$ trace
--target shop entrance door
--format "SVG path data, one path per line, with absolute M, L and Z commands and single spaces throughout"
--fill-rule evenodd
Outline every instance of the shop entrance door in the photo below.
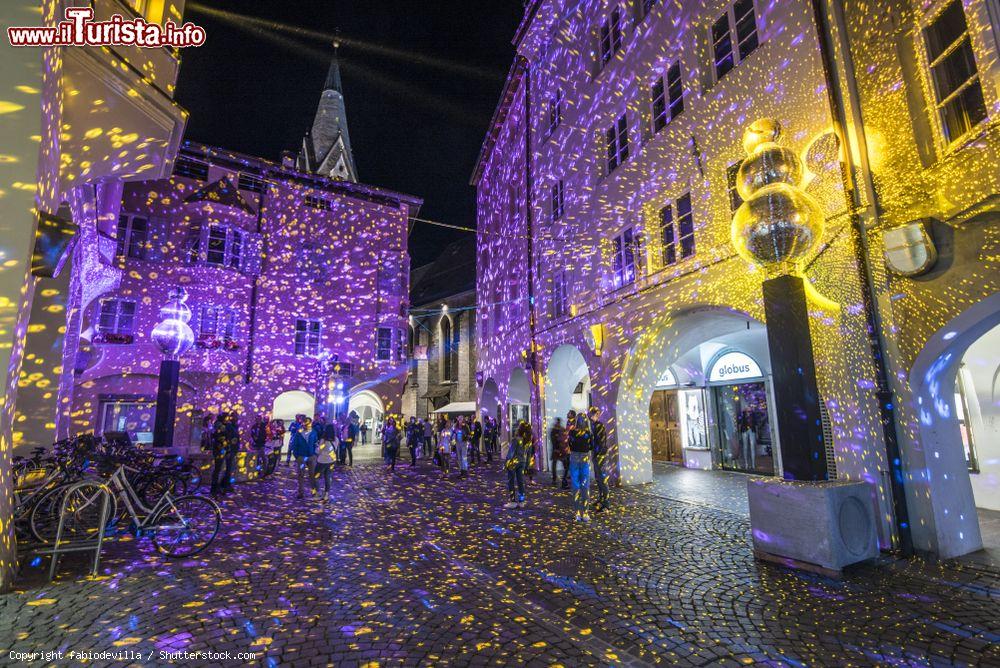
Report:
M 714 387 L 720 433 L 718 459 L 720 467 L 724 469 L 764 475 L 774 475 L 773 445 L 769 420 L 766 384 L 762 381 Z
M 649 408 L 649 413 L 653 461 L 681 464 L 683 460 L 681 448 L 681 437 L 679 425 L 678 396 L 676 390 L 655 390 Z

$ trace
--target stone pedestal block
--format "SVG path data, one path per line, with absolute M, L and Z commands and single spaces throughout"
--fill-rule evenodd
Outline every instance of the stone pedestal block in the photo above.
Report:
M 835 575 L 846 566 L 876 557 L 879 553 L 871 488 L 867 483 L 844 481 L 813 482 L 791 481 L 774 478 L 749 478 L 748 490 L 751 526 L 755 550 L 758 558 Z

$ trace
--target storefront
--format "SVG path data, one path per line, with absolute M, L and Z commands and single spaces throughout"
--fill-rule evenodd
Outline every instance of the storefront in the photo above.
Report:
M 775 440 L 773 436 L 771 408 L 773 404 L 769 383 L 757 361 L 743 352 L 728 350 L 718 355 L 708 368 L 707 385 L 715 413 L 716 435 L 714 453 L 714 460 L 718 468 L 762 475 L 773 475 L 775 471 Z

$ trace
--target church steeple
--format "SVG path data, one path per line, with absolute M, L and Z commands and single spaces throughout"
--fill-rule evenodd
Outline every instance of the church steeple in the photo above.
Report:
M 334 41 L 334 52 L 311 130 L 305 135 L 297 162 L 297 167 L 302 170 L 338 179 L 357 182 L 357 174 L 350 143 L 338 56 L 339 42 Z

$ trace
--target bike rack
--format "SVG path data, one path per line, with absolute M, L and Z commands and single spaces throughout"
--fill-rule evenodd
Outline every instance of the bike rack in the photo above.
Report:
M 109 518 L 110 509 L 111 489 L 105 484 L 85 481 L 74 484 L 66 490 L 60 510 L 60 517 L 55 540 L 51 548 L 41 548 L 33 550 L 33 554 L 50 555 L 49 581 L 53 581 L 60 554 L 67 553 L 94 550 L 94 557 L 91 575 L 95 577 L 98 573 L 100 556 L 103 545 Z M 67 502 L 72 492 L 83 487 L 93 488 L 97 486 L 101 499 L 101 507 L 99 527 L 96 537 L 83 540 L 63 540 L 63 534 L 67 511 Z

